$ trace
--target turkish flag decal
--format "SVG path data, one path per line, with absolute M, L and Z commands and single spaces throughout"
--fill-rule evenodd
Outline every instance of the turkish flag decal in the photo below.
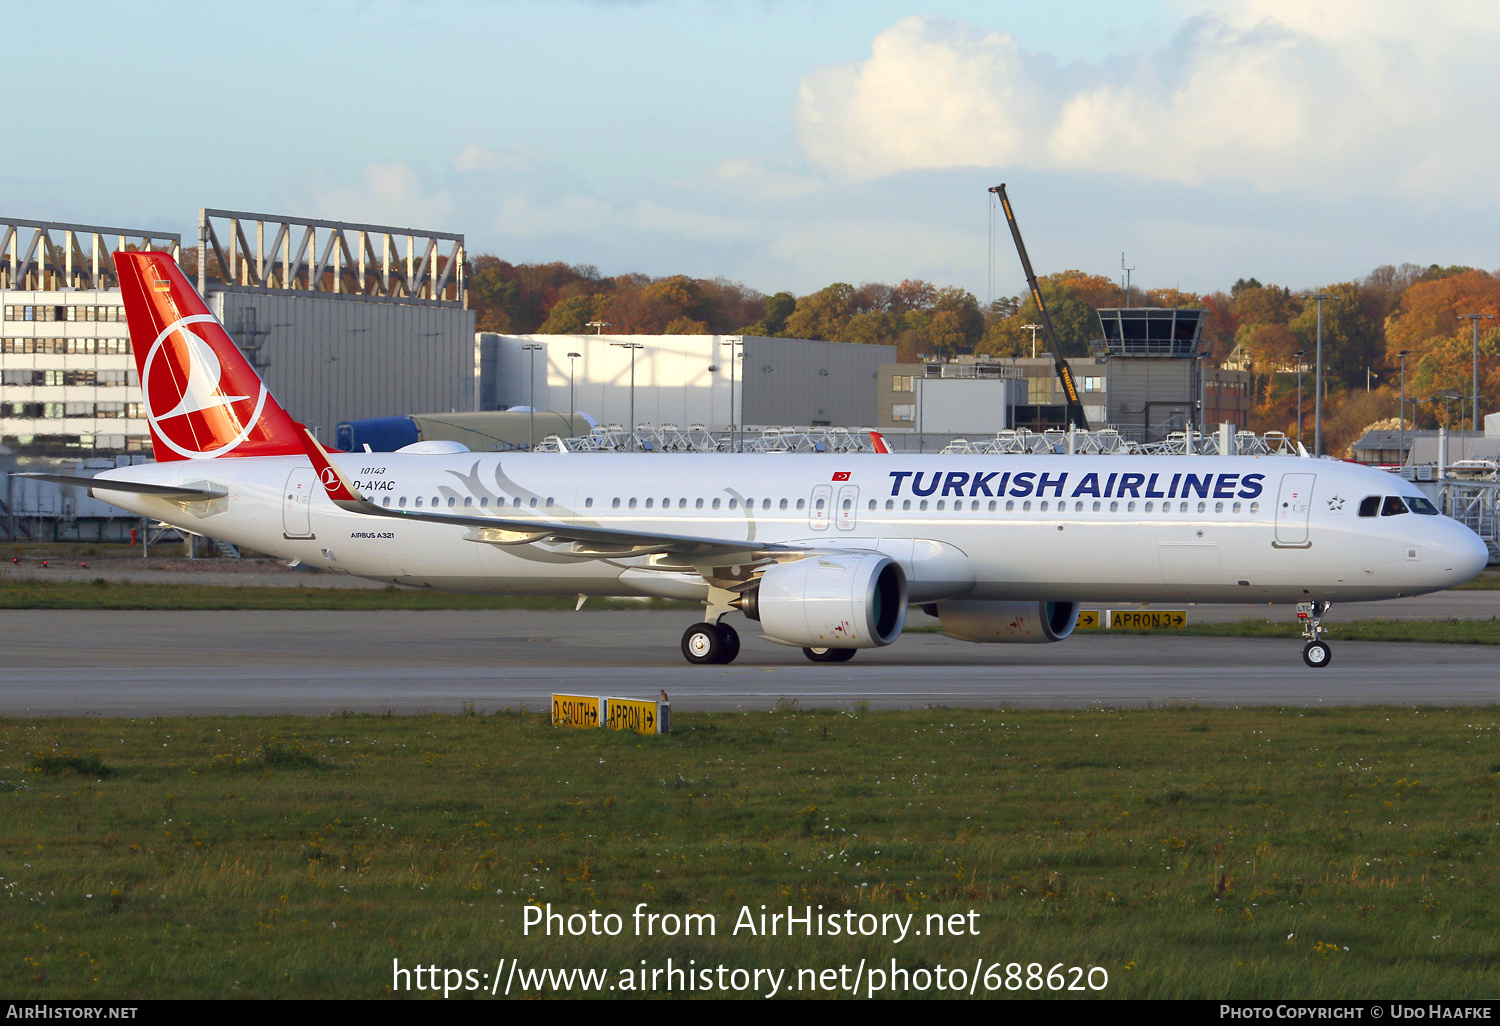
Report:
M 850 472 L 837 472 L 832 476 L 832 481 L 839 482 L 848 481 L 850 478 Z

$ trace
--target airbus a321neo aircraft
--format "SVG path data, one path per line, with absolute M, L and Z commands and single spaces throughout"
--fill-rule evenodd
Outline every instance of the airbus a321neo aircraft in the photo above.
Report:
M 1082 601 L 1298 603 L 1309 667 L 1329 664 L 1319 621 L 1331 601 L 1386 599 L 1451 587 L 1472 578 L 1487 563 L 1486 545 L 1467 527 L 1438 513 L 1414 486 L 1388 473 L 1329 460 L 1290 457 L 857 455 L 478 453 L 450 443 L 418 443 L 393 453 L 327 453 L 276 401 L 173 261 L 161 253 L 115 255 L 157 462 L 102 472 L 87 485 L 96 496 L 147 517 L 323 569 L 418 587 L 501 594 L 666 597 L 704 602 L 707 613 L 682 636 L 682 652 L 693 664 L 729 663 L 741 645 L 726 616 L 738 610 L 770 641 L 801 648 L 813 661 L 840 662 L 898 639 L 910 603 L 938 616 L 947 635 L 972 642 L 1049 643 L 1069 637 Z

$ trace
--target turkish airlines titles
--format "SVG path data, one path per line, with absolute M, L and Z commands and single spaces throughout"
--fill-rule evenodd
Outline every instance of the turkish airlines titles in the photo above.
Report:
M 1265 474 L 1209 473 L 1112 473 L 1105 475 L 1092 472 L 1082 475 L 1070 492 L 1066 490 L 1070 472 L 1055 473 L 1041 472 L 890 471 L 892 497 L 905 493 L 921 497 L 1036 496 L 1114 498 L 1177 498 L 1254 499 L 1262 494 Z

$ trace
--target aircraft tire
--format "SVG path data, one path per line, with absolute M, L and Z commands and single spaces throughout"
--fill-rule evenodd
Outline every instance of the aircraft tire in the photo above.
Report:
M 851 648 L 814 648 L 806 647 L 801 650 L 809 660 L 815 662 L 847 662 L 853 658 L 856 650 Z
M 687 629 L 682 637 L 681 650 L 688 662 L 697 665 L 707 665 L 719 662 L 724 648 L 719 629 L 714 625 L 703 622 L 694 624 Z
M 738 656 L 741 646 L 740 638 L 737 631 L 730 624 L 721 623 L 715 626 L 722 646 L 716 662 L 726 664 L 733 662 Z
M 1325 668 L 1331 661 L 1331 651 L 1328 645 L 1321 641 L 1311 641 L 1304 648 L 1302 654 L 1305 663 L 1311 668 Z

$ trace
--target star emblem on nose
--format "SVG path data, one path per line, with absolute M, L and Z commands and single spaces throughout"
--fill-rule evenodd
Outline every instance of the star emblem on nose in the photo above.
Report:
M 1327 504 L 1329 512 L 1342 512 L 1345 503 L 1345 499 L 1338 496 L 1334 496 L 1328 500 Z

